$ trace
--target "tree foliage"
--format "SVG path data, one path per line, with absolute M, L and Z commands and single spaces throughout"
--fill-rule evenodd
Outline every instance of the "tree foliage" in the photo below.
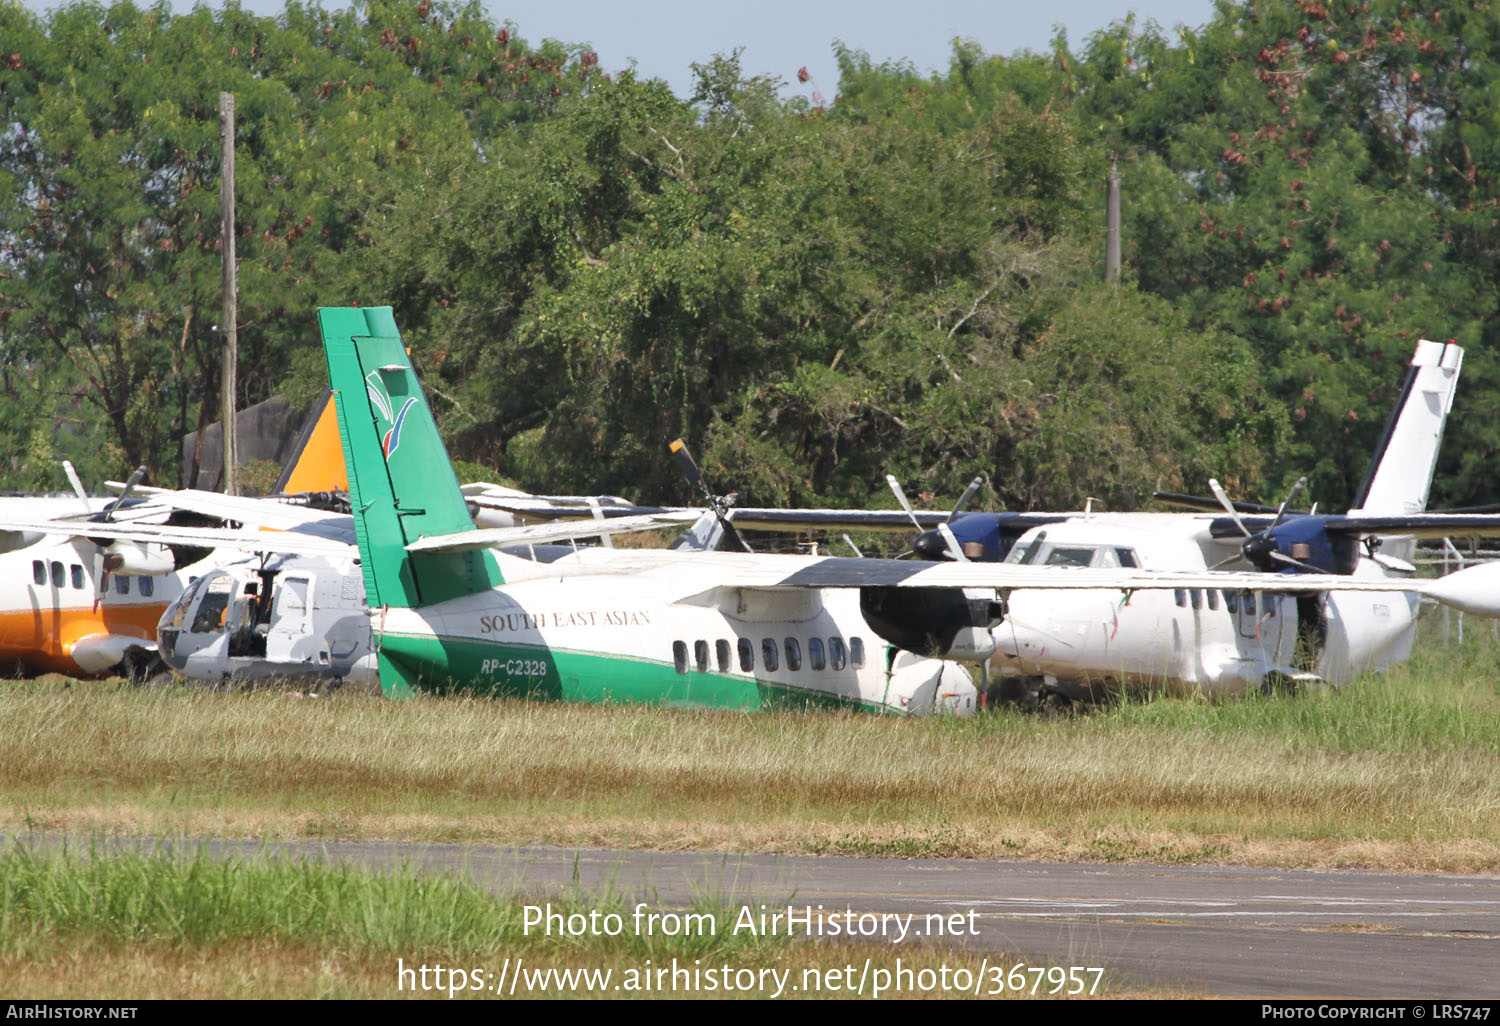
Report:
M 585 46 L 528 42 L 472 4 L 376 2 L 338 12 L 293 4 L 276 20 L 240 12 L 78 4 L 44 17 L 10 6 L 0 16 L 0 371 L 0 428 L 13 442 L 0 484 L 35 488 L 51 479 L 49 461 L 69 454 L 102 475 L 142 461 L 169 478 L 176 436 L 213 417 L 218 402 L 217 91 L 237 94 L 243 403 L 273 392 L 310 396 L 323 376 L 310 313 L 317 304 L 393 303 L 455 454 L 538 490 L 608 490 L 656 500 L 693 498 L 663 455 L 671 438 L 685 436 L 716 483 L 757 503 L 884 504 L 883 474 L 898 473 L 914 491 L 951 495 L 978 472 L 990 479 L 989 502 L 1011 507 L 1138 506 L 1154 488 L 1199 490 L 1215 474 L 1241 496 L 1270 499 L 1305 472 L 1325 507 L 1345 502 L 1359 479 L 1416 337 L 1455 337 L 1470 348 L 1438 501 L 1487 500 L 1500 445 L 1490 412 L 1500 393 L 1492 342 L 1497 251 L 1496 20 L 1491 1 L 1247 0 L 1172 38 L 1127 18 L 1072 49 L 1060 34 L 1048 53 L 997 57 L 959 41 L 946 74 L 925 76 L 839 45 L 840 96 L 817 107 L 723 53 L 703 60 L 689 99 L 629 72 L 607 77 Z M 1125 278 L 1101 281 L 1104 180 L 1113 163 L 1125 173 Z

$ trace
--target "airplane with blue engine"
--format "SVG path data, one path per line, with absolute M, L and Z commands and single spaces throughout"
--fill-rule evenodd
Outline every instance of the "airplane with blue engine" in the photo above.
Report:
M 894 478 L 889 479 L 902 511 L 741 509 L 711 495 L 689 458 L 685 471 L 719 509 L 726 523 L 742 530 L 919 530 L 912 549 L 921 559 L 1075 569 L 1243 570 L 1282 575 L 1282 587 L 1257 593 L 1235 588 L 1193 588 L 1137 592 L 1125 603 L 1117 590 L 1012 592 L 1005 619 L 994 632 L 993 689 L 997 697 L 1052 703 L 1090 699 L 1118 690 L 1198 690 L 1227 693 L 1344 684 L 1357 675 L 1405 660 L 1410 652 L 1420 603 L 1416 589 L 1393 595 L 1341 589 L 1317 593 L 1300 587 L 1309 574 L 1335 575 L 1350 580 L 1411 580 L 1415 539 L 1500 534 L 1500 517 L 1490 514 L 1423 512 L 1462 363 L 1462 348 L 1423 340 L 1416 347 L 1405 381 L 1350 512 L 1336 516 L 1291 508 L 1303 481 L 1279 508 L 1232 502 L 1215 480 L 1209 483 L 1215 498 L 1162 494 L 1164 500 L 1193 507 L 1198 513 L 966 513 L 961 511 L 983 479 L 973 481 L 951 513 L 914 511 Z M 602 515 L 625 517 L 643 507 L 619 507 Z
M 836 559 L 747 553 L 581 547 L 556 542 L 711 519 L 733 538 L 733 518 L 721 508 L 610 516 L 590 508 L 594 521 L 483 529 L 475 526 L 388 308 L 334 308 L 319 312 L 348 466 L 353 518 L 364 594 L 357 599 L 341 564 L 330 563 L 326 576 L 268 564 L 255 576 L 203 577 L 185 592 L 161 623 L 163 651 L 205 641 L 270 653 L 283 617 L 302 618 L 305 651 L 294 651 L 296 632 L 287 630 L 284 667 L 376 688 L 389 695 L 445 689 L 568 700 L 635 701 L 750 708 L 787 703 L 827 703 L 903 712 L 972 711 L 1021 597 L 1030 592 L 1110 595 L 1113 605 L 1127 610 L 1148 595 L 1234 595 L 1240 623 L 1261 625 L 1263 594 L 1288 590 L 1283 574 L 1208 569 L 1201 558 L 1187 569 L 1152 570 L 1138 554 L 1079 569 L 1061 569 L 1041 538 L 1036 558 L 1015 562 Z M 1496 567 L 1479 567 L 1437 582 L 1303 572 L 1294 593 L 1368 592 L 1393 605 L 1417 593 L 1494 615 L 1500 612 Z M 1252 645 L 1257 680 L 1287 664 L 1280 649 Z M 297 539 L 263 533 L 250 540 L 260 551 L 297 552 Z M 319 609 L 349 626 L 343 648 L 315 620 Z M 358 651 L 359 620 L 368 627 L 369 648 Z M 1160 650 L 1155 637 L 1139 647 Z M 263 618 L 265 638 L 252 636 Z
M 1047 702 L 1097 698 L 1112 691 L 1146 689 L 1233 692 L 1345 684 L 1358 675 L 1406 660 L 1412 646 L 1421 594 L 1383 595 L 1338 589 L 1311 593 L 1298 586 L 1305 575 L 1334 575 L 1353 580 L 1414 580 L 1415 539 L 1500 534 L 1500 518 L 1491 514 L 1423 513 L 1463 359 L 1460 346 L 1418 343 L 1404 385 L 1352 507 L 1345 515 L 1292 510 L 1302 480 L 1279 508 L 1233 503 L 1216 481 L 1209 481 L 1214 499 L 1164 494 L 1164 499 L 1220 513 L 962 514 L 918 536 L 913 548 L 929 558 L 1002 561 L 1006 564 L 1060 568 L 1124 566 L 1251 570 L 1282 575 L 1284 586 L 1256 593 L 1229 588 L 1140 593 L 1124 604 L 1114 591 L 1080 592 L 1061 600 L 1054 592 L 1013 592 L 992 665 L 997 692 L 1007 697 Z

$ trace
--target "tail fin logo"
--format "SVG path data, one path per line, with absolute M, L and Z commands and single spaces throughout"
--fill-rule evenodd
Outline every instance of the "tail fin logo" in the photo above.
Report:
M 416 396 L 406 398 L 399 411 L 396 411 L 377 370 L 366 376 L 367 391 L 373 407 L 383 423 L 378 426 L 385 427 L 382 433 L 382 449 L 387 462 L 399 447 L 403 424 L 409 412 L 417 402 Z

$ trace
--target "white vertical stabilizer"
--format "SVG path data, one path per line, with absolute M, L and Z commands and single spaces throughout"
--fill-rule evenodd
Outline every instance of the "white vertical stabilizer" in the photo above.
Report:
M 1395 515 L 1421 512 L 1425 509 L 1446 419 L 1452 406 L 1464 350 L 1454 343 L 1442 344 L 1424 340 L 1418 343 L 1400 399 L 1385 428 L 1349 514 Z

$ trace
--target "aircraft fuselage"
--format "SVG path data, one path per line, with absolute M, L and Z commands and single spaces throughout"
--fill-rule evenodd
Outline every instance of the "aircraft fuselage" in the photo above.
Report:
M 1011 594 L 1006 619 L 994 632 L 997 648 L 991 667 L 997 679 L 1025 678 L 1075 698 L 1096 698 L 1114 689 L 1239 693 L 1292 679 L 1342 685 L 1360 673 L 1404 660 L 1409 654 L 1419 602 L 1416 593 L 1327 592 L 1325 596 L 1295 592 L 1297 575 L 1287 574 L 1287 592 L 1192 589 L 1135 592 L 1127 598 L 1118 591 L 1039 592 L 1019 590 Z M 1019 540 L 1010 561 L 1049 563 L 1065 574 L 1070 566 L 1116 565 L 1130 561 L 1144 568 L 1206 567 L 1215 542 L 1189 518 L 1147 514 L 1090 520 L 1080 519 L 1029 532 Z M 1385 574 L 1372 560 L 1361 559 L 1354 575 L 1379 578 Z

